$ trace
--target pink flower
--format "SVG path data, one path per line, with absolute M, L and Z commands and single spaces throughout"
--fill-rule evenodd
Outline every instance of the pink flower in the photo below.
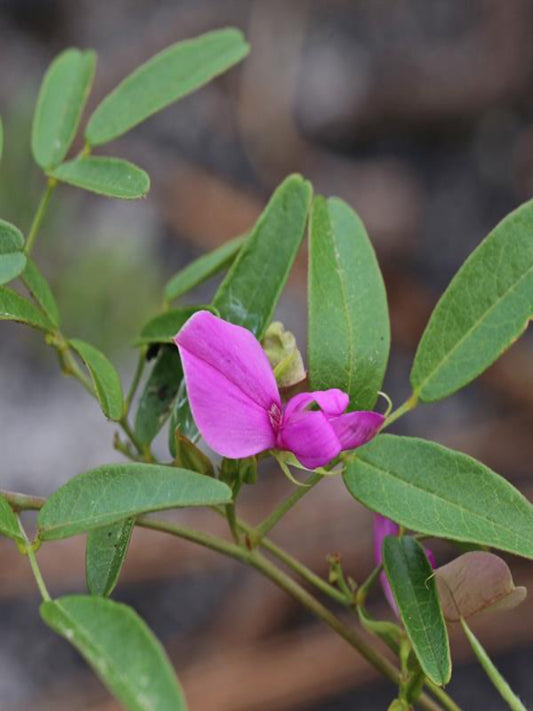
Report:
M 326 465 L 343 450 L 353 449 L 367 443 L 379 430 L 385 418 L 378 413 L 363 411 L 345 413 L 349 400 L 348 395 L 338 389 L 297 394 L 283 407 L 275 377 L 267 357 L 257 339 L 245 328 L 231 324 L 205 311 L 199 311 L 191 317 L 176 336 L 175 341 L 180 351 L 190 405 L 197 427 L 208 445 L 218 454 L 235 459 L 245 458 L 269 449 L 287 450 L 293 453 L 304 467 L 311 469 Z M 310 410 L 311 405 L 316 405 L 318 409 Z
M 383 561 L 382 549 L 383 541 L 386 536 L 397 536 L 399 532 L 399 526 L 391 520 L 379 514 L 374 514 L 374 556 L 376 565 L 381 565 Z M 388 602 L 397 616 L 398 611 L 390 585 L 384 570 L 380 574 L 380 582 Z M 432 567 L 435 568 L 435 560 L 433 554 L 429 549 L 425 549 L 429 561 Z

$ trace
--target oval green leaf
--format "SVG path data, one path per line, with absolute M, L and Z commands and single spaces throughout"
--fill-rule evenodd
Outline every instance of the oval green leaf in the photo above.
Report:
M 173 669 L 161 645 L 138 614 L 127 606 L 107 599 L 80 595 L 65 597 L 42 603 L 40 613 L 45 623 L 74 646 L 91 666 L 107 688 L 128 711 L 186 711 L 186 703 Z
M 24 253 L 24 239 L 19 229 L 5 220 L 0 220 L 0 285 L 5 284 L 19 276 L 24 270 L 26 266 L 26 256 Z
M 115 90 L 102 101 L 89 120 L 85 134 L 87 142 L 93 146 L 106 143 L 125 133 L 152 115 L 199 88 L 243 59 L 249 50 L 241 32 L 231 28 L 210 32 L 193 39 L 176 43 L 156 55 L 139 67 L 118 85 Z
M 231 502 L 231 489 L 221 482 L 190 471 L 161 465 L 127 463 L 106 465 L 76 476 L 55 492 L 47 501 L 38 515 L 38 535 L 43 540 L 64 538 L 122 521 L 127 518 L 145 513 L 179 507 L 216 505 Z
M 411 373 L 411 383 L 416 395 L 425 402 L 432 402 L 448 396 L 474 379 L 494 362 L 525 330 L 533 314 L 533 201 L 529 201 L 506 217 L 473 252 L 455 276 L 434 310 L 418 347 Z
M 522 494 L 503 478 L 473 458 L 429 441 L 416 438 L 381 435 L 357 451 L 357 455 L 347 463 L 344 479 L 345 484 L 352 495 L 367 507 L 415 531 L 452 540 L 465 541 L 493 547 L 533 559 L 533 506 Z
M 42 309 L 51 322 L 58 328 L 60 320 L 58 307 L 49 285 L 45 278 L 33 260 L 28 259 L 25 270 L 22 275 L 22 279 L 26 287 Z
M 150 188 L 150 179 L 147 173 L 130 162 L 121 159 L 98 156 L 89 156 L 67 162 L 48 172 L 49 176 L 59 181 L 108 197 L 122 199 L 138 199 L 144 197 Z
M 96 63 L 96 54 L 92 51 L 81 51 L 77 49 L 68 49 L 61 53 L 52 63 L 46 73 L 42 83 L 34 115 L 32 130 L 32 150 L 35 162 L 46 171 L 60 164 L 66 155 L 75 136 L 93 79 Z
M 93 346 L 81 340 L 75 339 L 69 341 L 70 345 L 82 359 L 90 372 L 102 410 L 109 419 L 117 421 L 122 418 L 124 411 L 124 402 L 122 388 L 119 376 L 114 367 L 104 354 Z
M 311 219 L 309 257 L 309 373 L 312 389 L 321 390 L 338 387 L 350 395 L 350 404 L 353 409 L 369 409 L 374 406 L 385 375 L 390 343 L 390 330 L 386 292 L 377 259 L 363 224 L 353 209 L 340 199 L 319 196 L 314 199 Z
M 223 270 L 232 263 L 248 236 L 244 234 L 229 241 L 218 248 L 200 257 L 175 274 L 168 282 L 165 287 L 165 299 L 170 302 L 178 298 Z
M 135 418 L 134 428 L 137 439 L 144 445 L 149 445 L 161 429 L 171 413 L 173 403 L 176 397 L 183 375 L 179 353 L 177 347 L 173 345 L 163 345 L 160 349 L 151 373 L 142 392 Z
M 383 557 L 384 567 L 403 623 L 421 667 L 428 678 L 438 685 L 444 685 L 451 679 L 451 661 L 448 634 L 441 609 L 431 566 L 423 549 L 417 541 L 407 535 L 402 538 L 387 536 L 383 543 Z
M 286 281 L 303 237 L 312 195 L 312 185 L 297 174 L 285 179 L 281 185 L 277 188 L 214 297 L 213 304 L 223 319 L 250 329 L 258 339 L 262 338 L 271 319 L 278 300 Z
M 54 326 L 42 311 L 29 301 L 17 293 L 6 287 L 0 287 L 0 320 L 10 320 L 24 323 L 47 332 L 53 330 Z
M 16 517 L 6 499 L 0 495 L 0 534 L 19 542 L 25 542 L 24 536 L 22 534 Z
M 132 517 L 112 525 L 90 531 L 87 536 L 86 553 L 85 561 L 87 586 L 91 594 L 106 597 L 110 595 L 116 586 L 127 553 L 133 530 L 135 519 Z
M 195 306 L 176 309 L 172 309 L 164 312 L 153 318 L 143 326 L 139 337 L 136 341 L 136 345 L 156 343 L 173 343 L 174 338 L 177 333 L 191 316 L 198 310 L 208 310 L 214 313 L 214 309 L 210 306 Z

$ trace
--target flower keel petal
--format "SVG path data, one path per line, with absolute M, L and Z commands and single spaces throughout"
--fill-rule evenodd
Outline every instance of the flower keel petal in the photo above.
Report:
M 322 412 L 314 411 L 295 412 L 289 417 L 284 419 L 277 443 L 278 448 L 291 451 L 305 468 L 313 469 L 325 465 L 340 453 L 341 445 L 326 417 Z
M 379 431 L 385 419 L 383 415 L 370 411 L 356 411 L 328 418 L 329 422 L 338 438 L 341 444 L 342 450 L 347 450 L 359 447 L 371 440 Z

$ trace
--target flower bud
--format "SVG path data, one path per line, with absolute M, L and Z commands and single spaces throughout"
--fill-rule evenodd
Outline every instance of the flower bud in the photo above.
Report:
M 284 325 L 280 322 L 273 322 L 268 328 L 263 339 L 262 344 L 264 350 L 274 371 L 278 385 L 282 388 L 288 388 L 304 380 L 306 376 L 306 373 L 301 354 L 296 344 L 296 340 L 292 332 L 285 330 Z

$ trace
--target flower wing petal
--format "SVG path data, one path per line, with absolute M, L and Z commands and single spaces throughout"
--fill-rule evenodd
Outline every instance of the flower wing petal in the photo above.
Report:
M 222 386 L 224 379 L 235 386 L 258 405 L 268 411 L 273 402 L 281 406 L 279 393 L 274 374 L 267 357 L 258 341 L 251 332 L 244 328 L 227 322 L 206 311 L 199 311 L 192 316 L 178 333 L 175 340 L 182 356 L 186 352 L 218 371 L 222 378 L 212 385 Z M 214 389 L 212 393 L 212 400 L 216 399 L 219 393 Z
M 289 418 L 293 413 L 302 411 L 312 403 L 316 403 L 325 414 L 333 416 L 339 415 L 345 411 L 349 402 L 349 396 L 341 390 L 335 388 L 324 391 L 316 391 L 297 394 L 289 400 L 285 409 L 286 417 Z
M 356 448 L 361 446 L 373 438 L 379 431 L 385 419 L 384 415 L 371 411 L 356 411 L 329 418 L 328 419 L 341 444 L 342 450 L 347 450 Z
M 220 455 L 236 459 L 247 457 L 273 447 L 275 443 L 275 435 L 270 422 L 268 412 L 216 368 L 184 349 L 180 349 L 187 390 L 192 413 L 197 426 L 208 445 Z
M 277 446 L 282 449 L 291 451 L 305 468 L 313 469 L 325 465 L 340 453 L 341 445 L 327 418 L 321 411 L 303 411 L 294 413 L 289 417 L 285 416 L 281 431 L 278 437 Z

